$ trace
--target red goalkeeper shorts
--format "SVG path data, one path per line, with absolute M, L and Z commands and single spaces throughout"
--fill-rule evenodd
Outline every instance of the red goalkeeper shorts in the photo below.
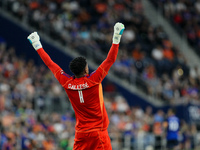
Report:
M 112 148 L 110 138 L 108 134 L 108 131 L 106 130 L 102 131 L 96 131 L 84 133 L 76 132 L 75 134 L 74 145 L 73 150 L 112 150 Z

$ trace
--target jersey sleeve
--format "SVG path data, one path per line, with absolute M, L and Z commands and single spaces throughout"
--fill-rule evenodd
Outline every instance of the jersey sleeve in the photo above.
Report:
M 112 45 L 108 54 L 107 57 L 97 69 L 97 70 L 92 73 L 88 76 L 89 79 L 93 81 L 98 83 L 102 82 L 102 81 L 106 76 L 107 75 L 110 68 L 114 63 L 117 57 L 119 46 L 119 44 L 112 44 Z
M 51 70 L 55 77 L 59 82 L 62 86 L 69 80 L 70 76 L 71 75 L 66 74 L 55 62 L 53 62 L 49 55 L 45 52 L 43 48 L 41 48 L 37 50 L 38 53 L 41 58 L 47 67 Z

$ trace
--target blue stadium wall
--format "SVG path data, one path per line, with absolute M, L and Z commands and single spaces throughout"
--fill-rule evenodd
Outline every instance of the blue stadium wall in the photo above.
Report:
M 28 60 L 29 59 L 33 59 L 37 65 L 43 63 L 42 61 L 29 42 L 28 43 L 27 37 L 32 31 L 27 31 L 20 26 L 19 26 L 8 19 L 0 15 L 0 37 L 4 38 L 5 40 L 8 44 L 8 46 L 14 46 L 16 49 L 16 54 L 21 55 L 22 55 L 24 59 Z M 59 49 L 48 43 L 47 43 L 41 39 L 42 44 L 45 49 L 45 51 L 49 54 L 53 61 L 60 65 L 60 66 L 66 73 L 71 74 L 71 73 L 68 68 L 68 64 L 72 59 L 71 57 L 65 54 Z M 161 109 L 165 111 L 165 113 L 170 106 L 157 107 L 150 103 L 149 103 L 144 99 L 132 93 L 131 93 L 118 84 L 114 83 L 123 96 L 127 99 L 128 104 L 131 106 L 139 106 L 144 109 L 148 106 L 150 106 L 153 108 L 153 112 L 155 112 L 159 109 Z M 177 110 L 177 114 L 180 118 L 184 119 L 188 122 L 199 122 L 200 120 L 200 106 L 193 105 L 189 104 L 191 105 L 183 105 L 175 106 L 176 110 Z M 103 85 L 106 80 L 109 80 L 106 78 L 103 83 Z

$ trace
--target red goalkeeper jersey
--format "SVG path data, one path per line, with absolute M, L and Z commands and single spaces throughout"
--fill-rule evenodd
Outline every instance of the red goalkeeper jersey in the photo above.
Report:
M 108 128 L 109 122 L 108 116 L 105 107 L 103 97 L 102 85 L 101 84 L 102 80 L 104 79 L 113 63 L 115 62 L 117 56 L 119 44 L 112 44 L 112 47 L 111 47 L 107 57 L 102 63 L 95 71 L 90 74 L 80 78 L 76 78 L 65 73 L 57 64 L 53 62 L 49 56 L 44 50 L 43 48 L 38 49 L 37 51 L 40 56 L 44 62 L 53 73 L 56 78 L 59 82 L 64 88 L 67 94 L 75 112 L 76 120 L 76 127 L 75 125 L 76 132 L 89 132 L 93 131 L 104 130 Z

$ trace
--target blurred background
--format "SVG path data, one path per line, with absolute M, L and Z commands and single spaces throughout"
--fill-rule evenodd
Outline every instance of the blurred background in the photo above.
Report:
M 0 150 L 7 150 L 4 148 L 9 146 L 9 150 L 72 150 L 73 145 L 75 120 L 74 112 L 64 90 L 44 64 L 27 39 L 28 35 L 35 30 L 39 33 L 43 47 L 53 60 L 67 73 L 72 75 L 68 68 L 69 62 L 75 57 L 81 55 L 88 59 L 90 72 L 96 69 L 105 58 L 111 46 L 112 41 L 113 27 L 116 22 L 122 22 L 126 28 L 122 37 L 117 60 L 110 70 L 108 75 L 103 82 L 104 100 L 110 121 L 109 130 L 113 150 L 166 150 L 166 129 L 162 126 L 167 117 L 167 109 L 172 108 L 176 109 L 176 116 L 180 119 L 179 144 L 181 150 L 200 149 L 200 93 L 199 89 L 200 77 L 200 50 L 200 0 L 194 0 L 0 0 Z

